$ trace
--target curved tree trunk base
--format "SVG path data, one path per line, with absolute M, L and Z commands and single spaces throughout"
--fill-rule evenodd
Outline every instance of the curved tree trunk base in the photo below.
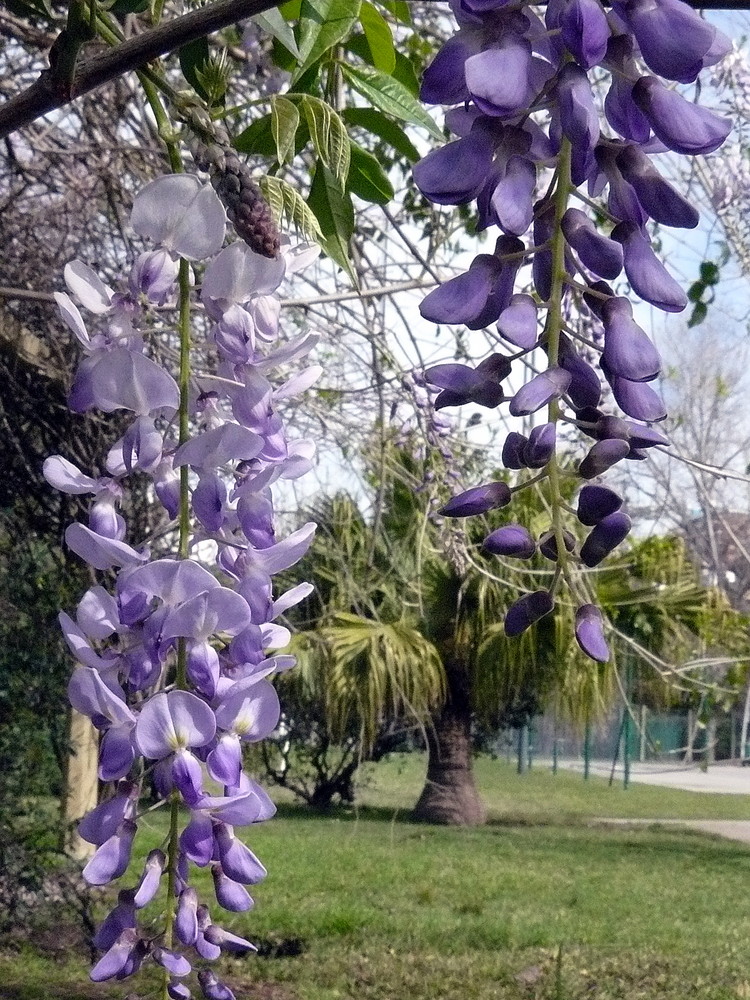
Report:
M 486 822 L 487 817 L 485 808 L 476 789 L 471 772 L 460 772 L 434 778 L 428 777 L 423 790 L 412 814 L 416 821 L 445 825 L 479 826 Z

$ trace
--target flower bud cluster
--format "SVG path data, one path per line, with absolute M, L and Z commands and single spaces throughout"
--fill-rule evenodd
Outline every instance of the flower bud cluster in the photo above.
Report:
M 649 425 L 666 417 L 665 405 L 650 384 L 660 375 L 659 353 L 634 318 L 631 303 L 608 285 L 623 273 L 635 294 L 667 313 L 685 309 L 688 297 L 657 257 L 649 235 L 649 224 L 691 229 L 700 221 L 694 206 L 661 175 L 652 158 L 667 151 L 692 156 L 711 153 L 726 139 L 732 123 L 693 102 L 676 84 L 689 84 L 732 49 L 728 39 L 681 0 L 614 0 L 607 9 L 597 0 L 550 0 L 543 12 L 516 0 L 450 0 L 459 27 L 424 73 L 421 96 L 426 103 L 446 105 L 445 122 L 457 138 L 417 162 L 413 176 L 424 197 L 439 205 L 477 204 L 478 230 L 500 229 L 493 251 L 475 256 L 468 270 L 429 293 L 421 304 L 422 317 L 434 323 L 461 324 L 472 330 L 494 327 L 498 351 L 476 365 L 440 364 L 425 371 L 426 380 L 439 389 L 435 408 L 471 403 L 493 409 L 507 402 L 510 416 L 529 417 L 547 408 L 547 419 L 525 434 L 510 432 L 501 455 L 506 468 L 538 470 L 549 479 L 553 495 L 553 522 L 538 540 L 517 524 L 494 530 L 484 545 L 489 552 L 526 559 L 539 550 L 564 573 L 575 552 L 575 536 L 565 529 L 556 452 L 558 421 L 563 417 L 595 441 L 576 469 L 581 479 L 595 480 L 620 460 L 638 460 L 666 439 Z M 585 566 L 596 566 L 625 538 L 631 525 L 618 497 L 602 486 L 590 485 L 580 490 L 579 520 L 591 528 L 578 556 Z M 443 516 L 463 517 L 496 509 L 511 499 L 501 483 L 489 483 L 452 498 L 442 509 Z M 554 608 L 553 588 L 525 596 L 507 611 L 506 632 L 516 636 Z M 577 612 L 576 637 L 586 653 L 598 661 L 608 657 L 599 614 L 587 603 Z M 515 359 L 537 350 L 547 353 L 547 368 L 514 391 L 506 385 Z M 534 295 L 515 292 L 520 268 L 530 263 Z M 606 232 L 586 209 L 590 198 L 602 198 Z M 603 400 L 603 377 L 624 417 L 609 415 Z M 539 197 L 536 190 L 546 174 L 546 191 Z M 580 208 L 568 202 L 579 195 Z M 596 96 L 605 90 L 601 108 Z
M 265 791 L 243 771 L 243 745 L 266 738 L 279 724 L 279 701 L 269 677 L 294 666 L 294 657 L 274 653 L 288 644 L 290 632 L 276 620 L 313 589 L 306 583 L 275 597 L 273 576 L 297 563 L 310 545 L 315 526 L 311 523 L 284 538 L 276 538 L 272 486 L 276 481 L 297 479 L 312 467 L 314 442 L 288 439 L 280 411 L 284 401 L 310 386 L 321 372 L 316 365 L 281 380 L 277 375 L 310 351 L 318 339 L 311 334 L 278 343 L 280 302 L 275 292 L 284 278 L 316 257 L 317 247 L 283 245 L 274 260 L 257 255 L 242 241 L 223 248 L 226 214 L 214 190 L 192 175 L 176 174 L 150 182 L 136 197 L 131 218 L 133 229 L 156 246 L 138 257 L 120 291 L 110 288 L 81 260 L 64 268 L 68 294 L 56 293 L 61 316 L 85 349 L 69 398 L 73 410 L 131 411 L 134 419 L 106 456 L 103 475 L 87 475 L 62 456 L 48 457 L 43 470 L 48 483 L 66 493 L 92 496 L 87 521 L 70 524 L 65 535 L 69 548 L 104 577 L 84 594 L 74 615 L 59 615 L 64 635 L 77 663 L 68 688 L 72 706 L 89 717 L 100 733 L 99 778 L 115 790 L 81 821 L 79 833 L 97 849 L 82 874 L 93 885 L 105 885 L 126 874 L 138 825 L 138 783 L 148 768 L 157 791 L 172 803 L 172 822 L 177 825 L 181 805 L 190 817 L 177 838 L 177 826 L 163 849 L 150 852 L 137 883 L 120 890 L 116 905 L 96 933 L 95 944 L 103 953 L 90 974 L 95 981 L 128 978 L 147 960 L 163 967 L 168 996 L 181 1000 L 192 995 L 184 980 L 194 961 L 254 947 L 215 922 L 191 883 L 193 867 L 210 868 L 217 904 L 231 912 L 247 911 L 254 903 L 246 889 L 266 876 L 264 866 L 236 834 L 236 828 L 268 819 L 275 810 Z M 172 375 L 148 355 L 140 324 L 148 307 L 174 302 L 178 272 L 181 314 L 190 292 L 186 260 L 207 262 L 201 292 L 219 361 L 216 375 L 181 372 L 182 392 Z M 120 509 L 131 475 L 150 476 L 155 494 L 170 519 L 179 519 L 180 557 L 165 556 L 133 542 Z M 167 894 L 167 925 L 159 936 L 148 936 L 139 929 L 139 914 L 162 888 Z M 230 989 L 204 969 L 197 975 L 204 998 L 233 997 Z M 197 559 L 209 540 L 218 554 L 214 571 Z M 78 306 L 91 315 L 97 332 L 91 332 Z M 220 786 L 221 794 L 211 794 L 208 779 Z

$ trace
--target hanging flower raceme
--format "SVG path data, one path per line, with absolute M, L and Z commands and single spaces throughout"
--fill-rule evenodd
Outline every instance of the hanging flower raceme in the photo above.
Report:
M 192 867 L 211 867 L 217 904 L 234 913 L 253 905 L 245 887 L 264 878 L 265 868 L 234 830 L 270 818 L 276 810 L 265 793 L 243 770 L 242 744 L 266 738 L 277 726 L 281 708 L 269 677 L 294 665 L 294 657 L 268 654 L 287 645 L 290 633 L 275 620 L 312 590 L 306 583 L 274 598 L 274 575 L 294 565 L 310 546 L 314 524 L 279 540 L 275 534 L 271 486 L 278 479 L 296 479 L 312 468 L 313 442 L 288 439 L 283 419 L 284 401 L 308 388 L 321 372 L 315 365 L 290 376 L 286 370 L 315 346 L 315 335 L 279 342 L 279 287 L 284 278 L 313 260 L 318 250 L 285 242 L 274 260 L 257 254 L 240 241 L 225 248 L 225 211 L 215 192 L 196 177 L 182 174 L 155 179 L 136 196 L 130 224 L 153 245 L 136 259 L 119 292 L 104 284 L 86 264 L 75 260 L 64 269 L 68 293 L 56 294 L 61 316 L 85 350 L 69 398 L 73 410 L 130 411 L 133 420 L 102 461 L 107 476 L 88 475 L 60 455 L 47 458 L 43 472 L 50 485 L 68 494 L 92 497 L 87 519 L 68 526 L 65 542 L 92 570 L 109 573 L 83 595 L 74 617 L 59 615 L 65 638 L 78 664 L 69 683 L 70 701 L 100 731 L 99 777 L 113 783 L 109 796 L 80 822 L 80 835 L 97 849 L 82 873 L 89 883 L 102 886 L 127 874 L 138 825 L 139 781 L 148 768 L 159 793 L 172 804 L 171 824 L 179 822 L 179 804 L 188 808 L 188 823 L 148 856 L 143 872 L 124 888 L 94 939 L 103 954 L 90 974 L 95 981 L 127 978 L 149 961 L 162 967 L 169 997 L 190 997 L 184 981 L 193 960 L 174 947 L 214 960 L 223 949 L 248 951 L 254 946 L 215 923 L 191 883 Z M 169 372 L 145 348 L 156 340 L 138 331 L 153 305 L 172 305 L 178 292 L 183 316 L 192 290 L 187 262 L 206 261 L 203 294 L 219 359 L 219 373 Z M 177 555 L 153 551 L 130 536 L 121 508 L 127 497 L 130 475 L 148 475 L 168 520 L 176 520 Z M 163 887 L 176 898 L 160 936 L 139 932 L 139 913 Z M 197 976 L 204 996 L 232 998 L 231 990 L 205 969 Z M 219 563 L 211 569 L 189 555 L 204 538 L 214 541 Z M 90 334 L 74 298 L 92 317 Z M 218 797 L 206 790 L 208 778 L 222 786 Z
M 583 481 L 596 480 L 619 461 L 644 459 L 648 449 L 667 440 L 649 425 L 666 417 L 664 404 L 652 385 L 660 373 L 659 353 L 635 319 L 630 302 L 605 284 L 624 273 L 635 295 L 667 313 L 684 310 L 688 297 L 655 254 L 649 233 L 650 221 L 669 227 L 694 228 L 699 222 L 695 207 L 662 177 L 654 158 L 667 151 L 692 156 L 716 151 L 731 130 L 730 121 L 696 104 L 684 87 L 732 50 L 727 38 L 681 0 L 615 0 L 607 8 L 597 0 L 550 0 L 543 11 L 501 0 L 450 0 L 459 28 L 424 73 L 422 100 L 446 106 L 445 122 L 457 138 L 428 154 L 414 167 L 414 180 L 426 199 L 441 205 L 463 205 L 476 200 L 479 230 L 496 225 L 501 231 L 493 252 L 477 255 L 466 273 L 446 281 L 423 300 L 420 313 L 431 322 L 496 329 L 499 351 L 477 364 L 441 364 L 425 370 L 425 379 L 438 390 L 435 409 L 473 403 L 494 409 L 507 403 L 511 417 L 547 413 L 529 433 L 509 432 L 501 454 L 505 468 L 541 470 L 532 479 L 547 478 L 552 496 L 551 522 L 537 540 L 518 524 L 497 528 L 485 541 L 486 552 L 527 560 L 537 551 L 558 563 L 551 589 L 526 595 L 507 611 L 506 632 L 516 636 L 554 609 L 554 589 L 572 560 L 596 566 L 626 537 L 631 525 L 617 493 L 597 483 L 582 486 L 578 499 L 578 520 L 591 530 L 575 556 L 575 535 L 564 527 L 570 510 L 561 499 L 556 427 L 561 417 L 595 440 L 575 470 Z M 511 498 L 499 482 L 474 487 L 448 500 L 439 512 L 446 517 L 465 517 L 503 507 Z M 582 650 L 596 660 L 608 659 L 602 616 L 587 602 L 577 611 L 575 633 Z M 514 391 L 509 387 L 514 358 L 536 351 L 546 353 L 547 367 Z M 514 289 L 522 264 L 531 262 L 532 296 Z M 606 229 L 583 208 L 595 196 L 603 196 Z M 608 415 L 603 407 L 602 378 L 625 417 Z M 590 364 L 592 350 L 598 353 L 598 370 Z M 581 190 L 580 205 L 568 204 Z

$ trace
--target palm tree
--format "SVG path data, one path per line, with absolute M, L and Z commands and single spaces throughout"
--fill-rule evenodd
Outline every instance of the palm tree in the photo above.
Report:
M 598 601 L 616 622 L 615 654 L 609 664 L 595 664 L 580 653 L 572 638 L 573 605 L 561 597 L 557 611 L 515 641 L 505 638 L 502 622 L 507 606 L 520 595 L 549 582 L 552 565 L 539 557 L 526 567 L 480 553 L 480 543 L 490 527 L 482 517 L 460 528 L 430 518 L 425 512 L 417 461 L 402 449 L 389 452 L 390 479 L 380 492 L 384 504 L 375 529 L 350 496 L 339 494 L 311 513 L 321 526 L 305 570 L 317 585 L 317 593 L 302 609 L 296 648 L 302 663 L 296 679 L 287 683 L 320 688 L 330 738 L 342 740 L 353 725 L 360 741 L 360 756 L 370 753 L 387 719 L 409 712 L 424 723 L 428 755 L 427 780 L 414 812 L 417 818 L 438 823 L 476 825 L 486 817 L 473 777 L 472 726 L 477 722 L 496 731 L 512 709 L 539 710 L 554 696 L 557 708 L 576 721 L 594 720 L 610 704 L 614 692 L 618 652 L 640 646 L 664 658 L 687 647 L 701 631 L 707 594 L 685 556 L 669 560 L 636 546 L 608 570 L 595 574 Z M 549 524 L 543 482 L 514 499 L 513 516 L 538 536 Z M 578 602 L 592 599 L 588 591 Z

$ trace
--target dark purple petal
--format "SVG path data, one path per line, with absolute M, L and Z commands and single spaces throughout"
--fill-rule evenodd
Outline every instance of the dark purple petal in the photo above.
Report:
M 563 41 L 568 50 L 573 54 L 577 63 L 585 69 L 589 69 L 601 63 L 606 53 L 610 30 L 606 15 L 596 0 L 568 0 L 562 7 L 559 18 Z
M 526 528 L 520 525 L 508 525 L 495 530 L 486 537 L 483 543 L 483 548 L 489 553 L 526 559 L 531 558 L 536 551 L 536 544 Z
M 523 350 L 530 350 L 534 348 L 538 339 L 537 312 L 536 304 L 531 296 L 524 294 L 515 294 L 512 298 L 509 306 L 501 313 L 497 323 L 498 333 L 506 340 Z
M 587 268 L 603 278 L 614 279 L 620 274 L 623 264 L 623 251 L 619 244 L 599 233 L 591 220 L 581 211 L 575 208 L 569 208 L 563 217 L 562 228 L 567 242 L 576 252 L 582 264 Z
M 600 135 L 599 120 L 587 74 L 574 63 L 567 63 L 559 74 L 557 91 L 560 122 L 563 134 L 570 140 L 573 150 L 572 181 L 576 185 L 582 183 L 593 160 L 591 155 Z
M 427 321 L 443 324 L 465 324 L 471 329 L 481 329 L 497 319 L 501 305 L 495 292 L 503 267 L 502 262 L 493 255 L 482 254 L 475 258 L 467 272 L 445 282 L 427 295 L 420 305 L 420 313 Z
M 187 643 L 186 660 L 187 676 L 199 694 L 210 700 L 215 696 L 216 689 L 220 674 L 220 663 L 217 651 L 206 641 L 192 641 Z
M 678 312 L 684 309 L 688 301 L 686 293 L 670 274 L 654 253 L 648 240 L 639 227 L 632 223 L 624 222 L 615 227 L 611 236 L 623 246 L 625 271 L 633 291 L 643 299 L 656 307 L 669 312 Z M 626 375 L 625 371 L 616 374 Z
M 110 727 L 103 735 L 100 745 L 99 754 L 99 777 L 103 782 L 116 781 L 126 776 L 132 767 L 136 755 L 133 740 L 133 727 L 131 723 Z
M 512 430 L 507 436 L 503 446 L 501 459 L 505 467 L 509 469 L 519 469 L 524 468 L 524 452 L 528 439 L 522 434 Z
M 437 204 L 459 205 L 475 199 L 481 189 L 491 165 L 494 149 L 494 141 L 483 131 L 475 128 L 469 135 L 430 152 L 413 167 L 413 180 L 426 199 Z
M 596 407 L 601 399 L 601 385 L 600 378 L 596 370 L 579 356 L 575 350 L 564 341 L 561 346 L 560 366 L 571 375 L 571 381 L 566 393 L 576 409 L 583 409 L 589 407 Z
M 83 839 L 92 844 L 100 846 L 116 833 L 118 827 L 133 809 L 135 788 L 124 782 L 120 787 L 117 794 L 101 803 L 88 813 L 80 822 L 78 826 L 78 833 Z
M 631 527 L 631 521 L 627 514 L 621 511 L 617 511 L 600 520 L 587 537 L 581 549 L 581 561 L 588 567 L 595 567 L 622 542 L 629 532 Z
M 97 930 L 92 940 L 93 945 L 100 950 L 108 950 L 115 944 L 122 931 L 129 928 L 133 930 L 136 926 L 136 910 L 133 900 L 133 890 L 121 890 L 118 894 L 118 903 L 107 916 Z
M 523 596 L 511 606 L 505 616 L 504 625 L 505 634 L 510 637 L 519 636 L 535 623 L 554 609 L 554 601 L 550 593 L 544 589 Z
M 720 116 L 687 100 L 675 91 L 667 89 L 656 77 L 642 77 L 633 88 L 633 99 L 648 120 L 656 136 L 672 151 L 689 155 L 708 154 L 722 145 L 732 129 L 732 120 Z
M 167 987 L 167 994 L 170 1000 L 190 1000 L 191 996 L 191 993 L 188 987 L 183 983 L 171 981 Z
M 523 464 L 529 468 L 543 468 L 550 460 L 554 453 L 556 440 L 556 427 L 554 423 L 547 423 L 533 428 L 530 432 L 528 441 L 523 450 Z
M 194 513 L 204 528 L 210 532 L 220 531 L 224 520 L 224 510 L 227 498 L 227 488 L 223 479 L 215 473 L 210 472 L 201 475 L 192 495 L 192 505 Z
M 552 367 L 534 377 L 519 390 L 512 398 L 509 408 L 511 415 L 516 417 L 528 415 L 535 412 L 553 400 L 558 398 L 566 392 L 571 382 L 571 374 L 560 367 Z
M 604 637 L 603 626 L 603 617 L 599 608 L 591 603 L 577 609 L 575 619 L 575 634 L 577 642 L 585 654 L 596 661 L 604 663 L 610 659 L 610 652 Z
M 598 485 L 585 485 L 581 490 L 578 501 L 577 517 L 582 524 L 592 526 L 621 508 L 623 502 L 622 498 L 612 490 L 606 487 Z
M 628 432 L 628 438 L 632 448 L 641 449 L 645 449 L 656 446 L 665 446 L 669 444 L 669 440 L 653 428 L 626 421 Z
M 607 205 L 609 212 L 615 217 L 623 221 L 629 221 L 641 226 L 645 225 L 648 217 L 639 200 L 634 189 L 624 178 L 617 164 L 617 149 L 608 145 L 601 144 L 596 147 L 595 156 L 598 165 L 606 177 L 609 184 L 609 189 Z
M 467 59 L 481 48 L 481 35 L 470 30 L 461 30 L 444 44 L 433 60 L 424 71 L 420 92 L 420 97 L 423 102 L 429 104 L 458 105 L 469 99 L 469 93 L 465 81 L 464 66 Z
M 557 561 L 558 555 L 558 548 L 557 537 L 555 531 L 549 530 L 542 535 L 539 540 L 539 550 L 545 557 L 553 561 Z M 570 532 L 566 530 L 563 534 L 564 545 L 567 552 L 573 552 L 576 542 L 575 536 Z
M 499 481 L 472 488 L 452 498 L 437 512 L 443 516 L 448 517 L 466 517 L 480 514 L 506 506 L 511 500 L 511 490 L 505 482 Z
M 603 361 L 609 374 L 635 381 L 649 381 L 655 378 L 660 370 L 661 362 L 658 352 L 646 334 L 634 321 L 630 302 L 622 297 L 615 297 L 603 303 L 601 310 L 605 331 L 605 343 L 603 355 Z
M 608 439 L 596 442 L 579 465 L 578 474 L 584 479 L 591 479 L 602 474 L 615 464 L 626 457 L 630 450 L 629 443 L 620 439 Z

